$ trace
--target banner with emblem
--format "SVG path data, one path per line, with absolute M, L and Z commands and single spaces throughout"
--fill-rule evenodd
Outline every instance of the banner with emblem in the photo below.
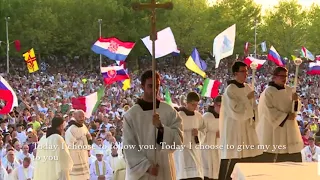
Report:
M 32 73 L 38 71 L 39 69 L 36 59 L 35 53 L 33 48 L 31 49 L 27 52 L 23 54 L 23 56 L 27 65 L 27 66 L 29 73 Z
M 135 44 L 136 43 L 130 42 L 123 42 L 118 39 L 113 37 L 114 38 L 100 38 L 95 42 L 91 48 L 91 50 L 97 54 L 100 54 L 105 56 L 113 60 L 118 61 L 124 61 L 127 57 L 133 48 Z

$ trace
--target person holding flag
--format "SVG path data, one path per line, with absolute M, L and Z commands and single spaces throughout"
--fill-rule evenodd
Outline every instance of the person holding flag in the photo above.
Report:
M 255 96 L 252 87 L 245 83 L 248 73 L 247 65 L 243 62 L 236 61 L 231 68 L 234 75 L 234 80 L 229 81 L 226 89 L 222 97 L 221 112 L 220 111 L 221 116 L 219 117 L 220 135 L 221 144 L 223 148 L 221 150 L 221 161 L 219 173 L 219 180 L 231 180 L 231 174 L 236 163 L 241 162 L 253 162 L 258 161 L 259 156 L 264 152 L 256 147 L 258 147 L 259 143 L 256 131 L 253 123 L 252 122 L 255 118 L 254 108 L 252 102 Z M 242 146 L 246 146 L 255 147 L 252 149 L 247 149 Z

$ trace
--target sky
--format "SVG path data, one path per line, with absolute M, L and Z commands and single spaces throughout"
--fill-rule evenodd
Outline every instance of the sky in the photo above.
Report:
M 262 5 L 262 10 L 265 11 L 265 10 L 274 6 L 277 5 L 280 0 L 254 0 L 256 3 Z M 314 3 L 319 4 L 320 6 L 320 0 L 298 0 L 298 3 L 305 7 L 309 7 L 310 6 Z M 209 1 L 214 2 L 218 0 L 208 0 L 209 2 L 211 2 Z

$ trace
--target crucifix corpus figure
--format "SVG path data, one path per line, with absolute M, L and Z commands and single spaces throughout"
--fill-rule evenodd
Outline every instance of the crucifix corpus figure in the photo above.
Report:
M 155 12 L 157 8 L 170 9 L 173 7 L 172 3 L 157 4 L 154 0 L 149 3 L 141 4 L 135 2 L 132 6 L 134 10 L 150 9 L 152 11 L 151 24 L 152 58 L 152 70 L 148 70 L 143 73 L 141 77 L 141 87 L 144 92 L 143 96 L 138 100 L 136 104 L 127 111 L 124 116 L 123 139 L 123 143 L 124 147 L 134 147 L 132 148 L 124 148 L 124 153 L 126 160 L 127 167 L 126 170 L 126 180 L 176 180 L 175 170 L 174 166 L 173 153 L 177 148 L 182 147 L 183 134 L 182 129 L 182 121 L 176 110 L 170 105 L 157 99 L 160 85 L 160 76 L 158 72 L 156 72 L 155 49 L 155 42 L 157 38 L 156 25 L 156 19 Z

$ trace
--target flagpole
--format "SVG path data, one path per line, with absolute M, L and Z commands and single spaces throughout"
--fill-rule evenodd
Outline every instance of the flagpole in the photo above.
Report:
M 9 44 L 10 46 L 9 40 L 9 36 L 8 32 L 9 34 L 8 28 L 9 30 L 8 23 L 9 19 L 10 21 L 10 17 L 5 17 L 6 25 L 6 34 L 7 44 L 6 42 L 7 48 L 7 74 L 9 74 Z
M 102 23 L 102 19 L 98 19 L 99 27 L 99 38 L 101 38 L 102 34 L 102 26 L 101 28 Z M 100 67 L 102 67 L 102 57 L 101 53 L 99 57 L 100 59 Z
M 256 47 L 257 47 L 256 43 L 257 39 L 256 41 L 257 31 L 257 20 L 255 17 L 255 37 L 254 35 L 255 41 L 255 51 L 254 56 L 255 54 L 255 60 L 257 58 L 256 55 Z

